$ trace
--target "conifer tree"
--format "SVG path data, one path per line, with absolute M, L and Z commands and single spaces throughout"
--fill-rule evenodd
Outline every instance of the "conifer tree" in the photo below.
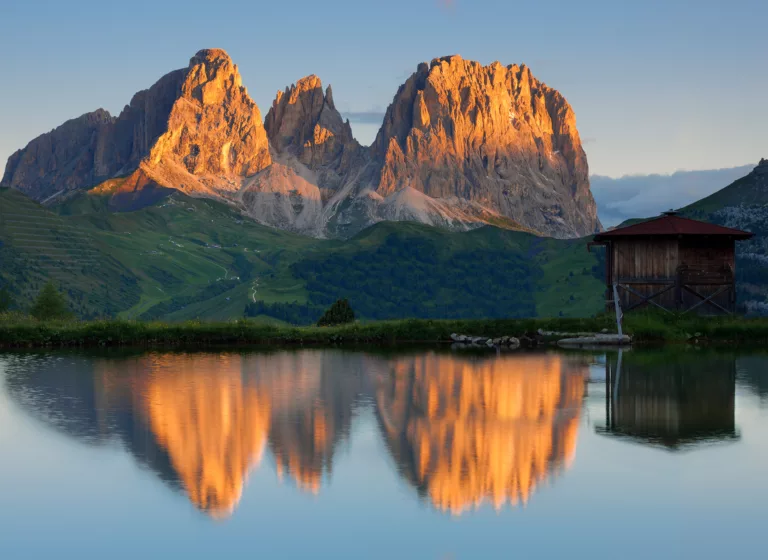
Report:
M 66 319 L 71 318 L 72 314 L 68 308 L 66 298 L 57 290 L 52 281 L 49 281 L 41 290 L 36 299 L 30 311 L 31 315 L 39 320 L 47 320 Z
M 319 326 L 330 326 L 344 324 L 354 322 L 355 316 L 350 304 L 347 299 L 339 299 L 329 308 L 319 320 L 317 324 Z
M 3 287 L 0 291 L 0 313 L 7 311 L 10 309 L 12 302 L 12 298 L 10 293 L 7 288 Z

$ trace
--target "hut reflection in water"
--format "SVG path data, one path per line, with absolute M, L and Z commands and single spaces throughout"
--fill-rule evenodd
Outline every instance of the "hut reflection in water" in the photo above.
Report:
M 672 355 L 668 352 L 635 354 L 620 352 L 606 360 L 606 426 L 597 428 L 598 433 L 630 439 L 636 442 L 660 447 L 673 451 L 684 450 L 704 444 L 738 440 L 740 436 L 735 424 L 735 403 L 736 363 L 733 357 L 713 356 L 707 361 L 689 359 L 686 355 Z

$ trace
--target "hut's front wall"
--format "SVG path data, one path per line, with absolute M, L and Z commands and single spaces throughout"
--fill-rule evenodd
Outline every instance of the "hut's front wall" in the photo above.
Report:
M 713 239 L 702 240 L 688 239 L 681 239 L 680 244 L 680 264 L 687 269 L 682 275 L 682 282 L 692 290 L 704 297 L 712 297 L 712 301 L 716 303 L 721 307 L 731 311 L 735 308 L 735 294 L 733 289 L 725 289 L 733 285 L 735 269 L 735 246 L 732 240 L 725 239 L 721 240 Z M 689 309 L 703 299 L 685 288 L 681 293 L 681 309 Z M 720 311 L 715 306 L 704 304 L 700 306 L 701 313 L 716 314 Z
M 674 278 L 678 263 L 678 240 L 674 238 L 645 238 L 641 239 L 621 239 L 614 241 L 614 255 L 613 266 L 614 278 L 624 280 L 668 280 Z
M 728 266 L 733 270 L 735 267 L 735 249 L 733 240 L 723 239 L 724 240 L 711 239 L 699 240 L 682 238 L 679 243 L 679 258 L 680 264 L 689 266 L 694 269 L 713 273 L 722 272 L 723 266 Z
M 683 311 L 689 309 L 706 298 L 717 294 L 712 299 L 720 308 L 706 303 L 695 308 L 698 313 L 719 314 L 723 309 L 731 311 L 735 308 L 735 296 L 733 282 L 733 273 L 735 269 L 735 246 L 732 239 L 703 238 L 705 239 L 650 237 L 646 238 L 620 238 L 612 241 L 612 258 L 610 264 L 609 283 L 619 283 L 620 303 L 623 309 L 635 308 L 640 302 L 644 307 L 643 298 L 651 296 L 654 303 L 671 310 L 678 309 Z M 612 307 L 612 289 L 609 285 L 608 306 Z M 655 295 L 670 287 L 663 293 Z
M 674 283 L 679 257 L 679 244 L 676 238 L 630 238 L 613 240 L 612 281 L 631 289 L 623 288 L 619 290 L 620 302 L 624 310 L 643 300 L 635 292 L 646 297 L 656 293 Z M 667 308 L 673 309 L 676 303 L 674 290 L 670 290 L 654 298 L 654 302 Z

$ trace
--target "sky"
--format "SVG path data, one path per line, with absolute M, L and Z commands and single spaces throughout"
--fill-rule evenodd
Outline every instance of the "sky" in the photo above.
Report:
M 262 2 L 257 0 L 223 2 L 135 0 L 129 3 L 88 0 L 4 0 L 0 5 L 0 100 L 0 162 L 38 135 L 78 115 L 102 107 L 117 115 L 136 91 L 147 88 L 168 71 L 185 66 L 199 48 L 224 48 L 239 66 L 246 87 L 265 115 L 276 92 L 311 72 L 332 85 L 337 107 L 351 118 L 354 133 L 362 143 L 370 143 L 399 85 L 424 61 L 451 53 L 486 63 L 527 63 L 534 75 L 564 94 L 574 109 L 592 173 L 613 177 L 740 166 L 767 156 L 768 34 L 768 2 L 752 0 L 580 1 L 403 0 Z

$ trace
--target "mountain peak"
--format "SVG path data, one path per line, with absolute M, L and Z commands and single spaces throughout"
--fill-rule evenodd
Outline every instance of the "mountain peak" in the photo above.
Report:
M 231 58 L 225 50 L 216 48 L 209 49 L 200 49 L 190 60 L 189 66 L 190 68 L 199 64 L 227 62 L 230 63 L 232 62 Z
M 265 120 L 265 127 L 269 138 L 274 148 L 281 152 L 287 151 L 298 157 L 299 161 L 311 168 L 330 164 L 339 157 L 346 147 L 358 147 L 352 136 L 350 125 L 344 122 L 340 114 L 335 107 L 330 84 L 324 92 L 320 78 L 313 74 L 302 78 L 278 94 L 274 100 Z
M 536 79 L 525 65 L 482 64 L 453 54 L 419 64 L 416 71 L 397 91 L 372 147 L 361 148 L 336 107 L 331 86 L 312 73 L 278 92 L 264 120 L 243 84 L 238 68 L 223 49 L 202 49 L 192 56 L 187 67 L 168 73 L 148 89 L 138 92 L 117 118 L 101 110 L 77 118 L 36 139 L 9 159 L 1 185 L 17 188 L 38 200 L 53 200 L 72 191 L 92 188 L 119 176 L 121 190 L 111 196 L 142 202 L 148 192 L 168 193 L 173 188 L 192 195 L 225 199 L 262 222 L 319 235 L 350 235 L 381 219 L 411 220 L 465 230 L 486 223 L 513 223 L 556 237 L 582 236 L 600 229 L 589 185 L 587 162 L 576 128 L 575 114 L 563 96 Z
M 242 85 L 237 67 L 222 49 L 203 49 L 191 58 L 189 66 L 166 74 L 150 87 L 135 94 L 128 105 L 116 119 L 101 109 L 72 120 L 35 139 L 9 160 L 2 184 L 20 189 L 40 201 L 75 190 L 91 188 L 113 177 L 140 173 L 125 185 L 161 186 L 180 189 L 192 193 L 214 194 L 223 188 L 231 190 L 234 185 L 230 177 L 252 175 L 271 163 L 266 135 L 258 108 Z M 195 175 L 208 174 L 204 185 Z
M 454 55 L 449 55 L 432 59 L 430 64 L 430 68 L 435 66 L 444 62 L 450 64 L 462 62 L 464 60 L 462 56 L 457 54 L 452 54 Z
M 433 198 L 445 198 L 457 196 L 539 231 L 559 237 L 582 236 L 600 229 L 594 201 L 590 192 L 587 163 L 576 128 L 574 112 L 562 95 L 534 78 L 527 67 L 495 63 L 487 66 L 453 55 L 432 60 L 429 69 L 423 63 L 400 89 L 386 112 L 382 126 L 372 147 L 373 156 L 381 163 L 375 191 L 385 198 L 408 186 Z

